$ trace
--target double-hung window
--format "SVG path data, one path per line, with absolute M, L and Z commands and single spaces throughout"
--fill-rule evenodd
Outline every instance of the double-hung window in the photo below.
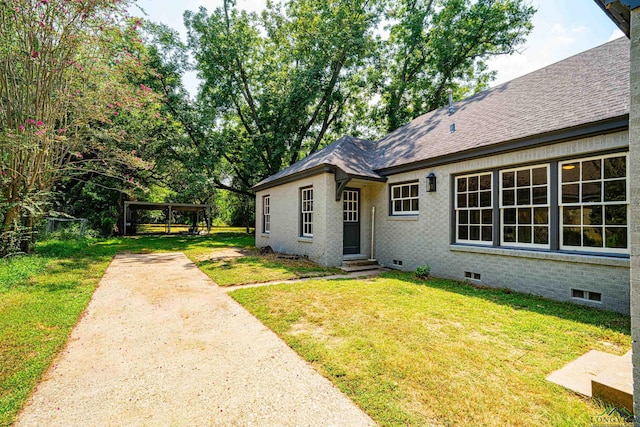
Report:
M 409 183 L 405 183 L 391 186 L 391 215 L 413 215 L 419 213 L 419 202 L 418 189 L 419 187 L 418 182 L 413 182 Z
M 560 237 L 561 249 L 589 251 L 599 251 L 628 253 L 628 202 L 627 179 L 627 156 L 623 153 L 582 159 L 560 162 L 560 190 L 559 199 L 561 228 Z
M 314 188 L 310 187 L 300 189 L 300 207 L 301 229 L 301 236 L 306 237 L 313 237 L 313 189 Z
M 456 177 L 455 182 L 456 194 L 455 205 L 456 223 L 457 221 L 456 234 L 456 241 L 469 243 L 492 244 L 493 238 L 493 230 L 492 173 L 485 173 L 469 175 Z
M 500 196 L 501 226 L 501 240 L 504 245 L 517 246 L 531 246 L 549 248 L 549 165 L 540 165 L 536 166 L 505 170 L 500 171 L 500 185 L 501 191 Z
M 263 197 L 263 233 L 268 234 L 270 233 L 271 216 L 270 211 L 270 196 L 268 195 Z

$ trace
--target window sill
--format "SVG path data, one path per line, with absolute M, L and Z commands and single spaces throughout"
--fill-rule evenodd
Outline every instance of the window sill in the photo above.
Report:
M 300 242 L 307 243 L 313 243 L 313 237 L 298 237 L 298 241 Z
M 388 214 L 387 219 L 393 221 L 418 221 L 419 219 L 419 215 L 417 214 L 412 214 L 410 215 L 389 215 Z
M 262 233 L 261 232 L 260 237 L 264 238 L 268 238 L 270 237 L 270 233 Z
M 630 267 L 630 258 L 626 258 L 604 254 L 597 255 L 593 254 L 578 254 L 554 251 L 531 250 L 525 249 L 472 246 L 460 244 L 449 244 L 449 250 L 455 252 L 463 252 L 505 256 L 536 259 L 554 261 L 568 262 L 580 264 L 588 264 L 618 267 Z

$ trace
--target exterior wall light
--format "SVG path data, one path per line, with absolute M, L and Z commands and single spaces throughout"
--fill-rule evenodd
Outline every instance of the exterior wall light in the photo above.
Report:
M 436 177 L 434 173 L 433 172 L 426 176 L 427 188 L 427 192 L 435 192 L 436 190 Z

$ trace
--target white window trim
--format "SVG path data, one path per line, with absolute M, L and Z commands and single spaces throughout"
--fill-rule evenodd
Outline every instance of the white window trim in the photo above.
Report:
M 313 195 L 313 187 L 306 187 L 300 189 L 300 210 L 301 232 L 301 237 L 308 238 L 313 238 L 313 204 L 314 200 Z M 312 206 L 312 210 L 305 210 L 305 202 L 311 202 Z M 305 231 L 307 225 L 309 225 L 312 232 L 307 234 Z M 311 221 L 305 221 L 305 215 L 310 215 Z M 305 198 L 305 194 L 311 193 L 311 198 Z
M 558 204 L 559 218 L 558 223 L 559 231 L 559 247 L 560 251 L 575 252 L 600 253 L 623 254 L 630 254 L 630 249 L 631 235 L 629 222 L 630 216 L 630 204 L 629 200 L 630 194 L 630 181 L 629 176 L 630 168 L 628 151 L 587 157 L 578 157 L 558 162 Z M 584 203 L 580 202 L 576 203 L 562 203 L 562 165 L 569 163 L 581 162 L 597 159 L 604 159 L 613 157 L 625 157 L 626 163 L 626 174 L 625 178 L 627 222 L 626 226 L 627 232 L 627 248 L 588 247 L 582 246 L 572 246 L 564 245 L 564 240 L 563 229 L 564 225 L 563 220 L 563 207 L 603 206 L 610 205 L 623 205 L 619 202 L 612 202 Z M 600 181 L 607 181 L 604 177 Z M 583 182 L 582 177 L 578 183 Z M 601 227 L 607 227 L 604 223 Z M 618 178 L 608 180 L 618 180 Z M 584 224 L 580 225 L 581 229 Z
M 271 217 L 270 206 L 270 195 L 266 195 L 262 197 L 263 205 L 263 222 L 262 226 L 263 230 L 263 234 L 270 234 Z
M 344 189 L 343 194 L 343 222 L 350 223 L 356 223 L 360 222 L 359 213 L 359 202 L 360 204 L 359 196 L 360 192 L 356 189 Z M 349 200 L 347 200 L 347 194 L 356 194 Z M 345 203 L 347 206 L 346 210 L 344 207 Z M 348 218 L 344 218 L 345 214 Z
M 410 182 L 404 182 L 390 185 L 390 195 L 391 211 L 391 215 L 397 216 L 410 215 L 419 215 L 420 202 L 419 181 L 412 181 Z M 402 211 L 395 211 L 395 201 L 403 201 L 408 199 L 409 201 L 416 200 L 418 201 L 418 210 Z M 418 195 L 414 197 L 411 196 L 407 197 L 402 197 L 402 187 L 409 186 L 410 188 L 415 185 L 418 189 L 417 193 Z M 395 187 L 400 187 L 400 198 L 394 198 L 393 191 Z M 411 195 L 411 190 L 409 190 L 409 191 Z
M 459 209 L 463 209 L 469 212 L 472 210 L 480 210 L 489 209 L 493 210 L 493 205 L 495 186 L 493 180 L 493 171 L 487 171 L 485 172 L 479 172 L 456 176 L 454 180 L 454 204 L 455 226 L 456 243 L 463 244 L 487 246 L 493 246 L 493 238 L 491 241 L 460 239 L 459 236 L 459 230 L 458 215 Z M 490 176 L 491 182 L 491 206 L 472 208 L 465 207 L 461 208 L 458 207 L 458 188 L 457 184 L 459 178 L 467 178 L 475 176 L 488 175 Z M 492 236 L 495 229 L 495 225 L 496 219 L 492 212 L 492 220 L 491 224 L 492 230 Z M 485 224 L 478 224 L 481 228 L 480 232 L 482 236 L 482 226 Z
M 551 209 L 550 201 L 551 193 L 550 170 L 551 168 L 549 163 L 526 166 L 499 170 L 499 198 L 500 220 L 500 247 L 516 247 L 542 249 L 550 249 L 551 233 Z M 547 204 L 543 205 L 536 205 L 532 204 L 526 205 L 516 205 L 505 207 L 503 203 L 503 182 L 502 177 L 504 172 L 516 172 L 517 178 L 517 171 L 524 170 L 530 170 L 542 167 L 547 167 Z M 505 225 L 504 218 L 504 210 L 511 208 L 521 208 L 547 207 L 548 211 L 548 224 L 547 222 L 549 244 L 524 243 L 516 242 L 503 242 Z M 532 184 L 528 188 L 541 187 L 540 185 L 536 186 Z M 532 228 L 536 225 L 532 222 L 531 226 Z M 517 184 L 513 188 L 517 190 Z M 533 195 L 531 195 L 531 201 L 533 201 Z M 517 202 L 517 191 L 515 195 Z M 519 226 L 516 223 L 515 227 Z M 532 221 L 534 220 L 532 216 Z

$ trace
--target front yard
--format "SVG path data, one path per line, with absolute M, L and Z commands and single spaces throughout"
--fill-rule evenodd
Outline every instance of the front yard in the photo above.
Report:
M 583 398 L 545 380 L 546 375 L 589 350 L 596 349 L 620 355 L 629 350 L 631 341 L 629 317 L 501 290 L 478 289 L 458 282 L 434 279 L 425 282 L 414 279 L 411 273 L 389 272 L 379 278 L 366 280 L 328 280 L 236 290 L 231 295 L 280 336 L 293 348 L 348 395 L 381 425 L 413 425 L 458 426 L 462 425 L 561 426 L 592 425 L 595 417 L 603 412 L 603 408 L 592 400 Z
M 545 381 L 544 376 L 592 348 L 623 355 L 630 347 L 630 317 L 500 290 L 477 289 L 462 283 L 435 279 L 420 282 L 409 273 L 390 272 L 377 279 L 321 280 L 234 290 L 231 295 L 281 337 L 382 425 L 591 425 L 592 418 L 604 411 L 598 404 Z M 51 241 L 40 243 L 37 255 L 0 261 L 0 426 L 9 426 L 46 369 L 63 347 L 70 332 L 81 315 L 112 256 L 119 251 L 146 252 L 182 251 L 219 285 L 233 285 L 332 274 L 336 272 L 302 260 L 291 260 L 255 254 L 253 237 L 235 229 L 222 229 L 210 236 L 143 237 L 126 239 Z

